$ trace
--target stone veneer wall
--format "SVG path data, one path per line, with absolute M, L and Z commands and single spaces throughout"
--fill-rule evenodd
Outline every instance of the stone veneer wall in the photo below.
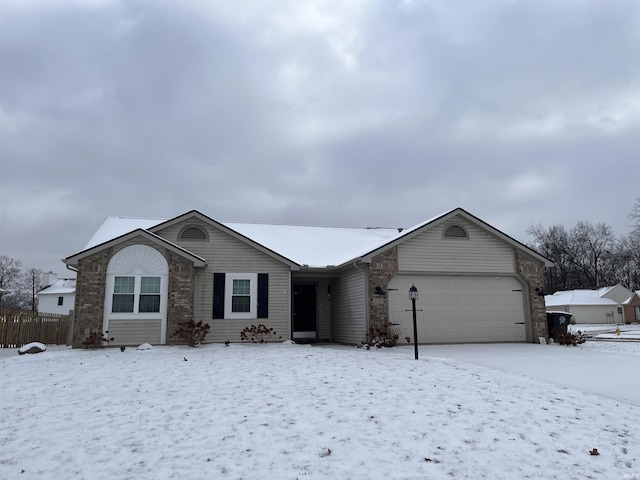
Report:
M 544 296 L 538 295 L 537 287 L 541 293 L 543 290 L 543 275 L 545 268 L 544 263 L 519 251 L 515 251 L 517 270 L 523 280 L 526 282 L 530 309 L 531 323 L 531 341 L 536 344 L 539 338 L 543 337 L 548 340 L 548 330 L 546 318 L 546 308 Z
M 123 243 L 95 254 L 79 261 L 79 267 L 77 275 L 73 337 L 72 344 L 73 348 L 83 348 L 83 342 L 91 332 L 102 332 L 106 284 L 106 274 L 109 261 L 117 252 L 130 245 L 143 244 L 156 248 L 167 259 L 169 267 L 169 278 L 167 308 L 167 343 L 178 343 L 172 336 L 179 322 L 193 319 L 193 306 L 195 286 L 195 268 L 192 263 L 177 255 L 145 239 L 137 238 Z
M 374 257 L 369 266 L 368 290 L 369 300 L 369 326 L 381 326 L 387 324 L 389 320 L 388 313 L 388 283 L 398 271 L 398 254 L 397 247 L 394 247 Z M 376 294 L 376 287 L 380 287 L 385 293 L 384 295 Z

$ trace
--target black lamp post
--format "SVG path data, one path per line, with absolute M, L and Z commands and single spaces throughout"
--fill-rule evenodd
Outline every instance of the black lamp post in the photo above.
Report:
M 418 291 L 414 284 L 409 290 L 409 298 L 412 302 L 413 324 L 414 349 L 415 353 L 415 358 L 417 361 L 419 357 L 418 352 L 417 328 L 416 309 L 416 301 L 418 298 Z

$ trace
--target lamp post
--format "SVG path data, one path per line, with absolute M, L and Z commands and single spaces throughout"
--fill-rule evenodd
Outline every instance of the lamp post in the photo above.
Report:
M 413 324 L 414 349 L 415 354 L 415 358 L 417 361 L 419 357 L 418 352 L 417 328 L 416 309 L 416 301 L 418 298 L 418 291 L 414 284 L 409 290 L 409 298 L 412 302 Z

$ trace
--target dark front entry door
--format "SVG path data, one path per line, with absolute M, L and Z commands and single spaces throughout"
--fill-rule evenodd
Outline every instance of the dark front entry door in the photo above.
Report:
M 316 285 L 294 285 L 293 313 L 294 317 L 293 322 L 293 328 L 294 338 L 316 338 L 317 311 L 316 304 L 317 289 Z

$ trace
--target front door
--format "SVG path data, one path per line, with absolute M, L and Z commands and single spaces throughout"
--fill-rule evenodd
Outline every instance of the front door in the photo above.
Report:
M 317 291 L 317 285 L 303 285 L 294 285 L 293 312 L 293 337 L 301 339 L 306 338 L 316 338 L 317 318 L 317 307 L 316 303 Z

